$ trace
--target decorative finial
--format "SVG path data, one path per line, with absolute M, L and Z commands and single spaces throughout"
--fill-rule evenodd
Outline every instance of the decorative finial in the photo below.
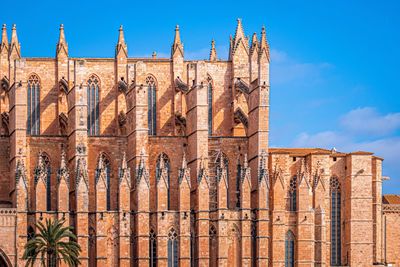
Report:
M 217 59 L 217 55 L 215 45 L 215 43 L 214 38 L 211 43 L 210 57 L 209 60 L 212 61 L 216 61 Z
M 6 24 L 3 24 L 2 27 L 1 45 L 2 47 L 3 45 L 8 48 L 8 40 L 7 33 Z
M 123 170 L 126 169 L 127 169 L 127 165 L 126 154 L 127 153 L 123 152 L 122 162 L 121 167 Z
M 157 53 L 154 51 L 153 50 L 152 57 L 154 59 L 158 58 L 157 57 Z
M 182 165 L 182 169 L 186 169 L 187 167 L 186 154 L 187 153 L 183 152 Z
M 243 164 L 244 168 L 248 168 L 248 163 L 247 152 L 244 156 L 244 163 Z
M 59 32 L 59 39 L 57 45 L 57 55 L 62 51 L 64 51 L 65 54 L 68 55 L 68 44 L 67 46 L 64 30 L 64 25 L 62 24 L 60 24 Z
M 116 55 L 122 50 L 124 51 L 126 58 L 127 56 L 127 46 L 125 42 L 124 36 L 123 25 L 120 25 L 119 29 L 119 33 L 118 40 L 116 47 Z

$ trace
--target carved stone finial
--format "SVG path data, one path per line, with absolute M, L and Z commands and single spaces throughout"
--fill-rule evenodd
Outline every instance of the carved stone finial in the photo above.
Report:
M 211 47 L 209 60 L 212 61 L 216 61 L 217 59 L 217 54 L 215 46 L 215 43 L 214 38 L 211 43 Z

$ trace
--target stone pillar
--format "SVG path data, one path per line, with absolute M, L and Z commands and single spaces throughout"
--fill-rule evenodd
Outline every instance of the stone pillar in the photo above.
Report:
M 74 86 L 70 91 L 68 95 L 70 107 L 68 118 L 68 147 L 67 156 L 71 169 L 75 170 L 70 177 L 70 188 L 74 188 L 75 193 L 70 195 L 70 202 L 71 208 L 74 212 L 74 223 L 76 230 L 78 241 L 81 246 L 82 251 L 80 255 L 80 259 L 83 266 L 88 266 L 89 262 L 89 227 L 88 223 L 89 189 L 89 185 L 87 165 L 88 156 L 87 151 L 87 84 L 85 66 L 84 60 L 75 60 L 71 66 L 74 72 Z
M 247 159 L 247 153 L 244 158 L 243 167 L 241 171 L 240 190 L 240 194 L 241 198 L 240 201 L 241 217 L 241 221 L 242 237 L 241 235 L 242 243 L 242 249 L 241 247 L 242 255 L 242 265 L 243 267 L 247 266 L 250 267 L 252 263 L 251 261 L 252 257 L 251 230 L 252 217 L 251 208 L 251 174 Z
M 227 267 L 229 263 L 229 257 L 228 253 L 229 243 L 228 233 L 230 229 L 228 231 L 228 222 L 225 218 L 225 216 L 228 216 L 228 196 L 229 192 L 228 185 L 228 175 L 223 155 L 224 154 L 220 153 L 219 158 L 219 165 L 217 169 L 217 205 L 218 209 L 217 213 L 218 223 L 218 233 L 222 233 L 218 237 L 218 257 L 217 255 L 218 262 L 218 266 L 223 266 Z
M 195 71 L 194 84 L 187 94 L 186 99 L 188 108 L 186 113 L 187 121 L 188 151 L 188 160 L 191 173 L 191 183 L 194 190 L 191 195 L 191 205 L 196 213 L 196 243 L 198 255 L 195 256 L 199 266 L 209 266 L 209 196 L 208 165 L 207 156 L 208 158 L 208 126 L 207 115 L 208 107 L 207 100 L 206 75 L 205 62 L 199 61 L 195 66 Z
M 157 203 L 157 234 L 157 263 L 159 267 L 164 267 L 168 266 L 168 260 L 167 248 L 169 219 L 170 219 L 167 212 L 168 208 L 168 192 L 169 188 L 168 179 L 168 171 L 165 165 L 165 158 L 161 154 L 159 165 L 159 175 L 156 179 L 157 193 L 156 199 Z
M 127 96 L 128 142 L 128 147 L 127 154 L 128 164 L 132 169 L 136 170 L 135 179 L 135 186 L 132 186 L 131 199 L 131 210 L 134 211 L 134 217 L 131 221 L 131 225 L 134 230 L 135 240 L 132 249 L 132 258 L 135 264 L 141 266 L 147 266 L 149 261 L 149 233 L 150 229 L 149 225 L 150 221 L 149 219 L 150 207 L 149 199 L 150 195 L 149 172 L 147 168 L 148 164 L 148 134 L 148 89 L 145 82 L 147 72 L 145 63 L 139 61 L 135 65 L 134 69 L 135 81 L 135 85 L 128 91 Z
M 345 230 L 345 254 L 348 260 L 344 262 L 352 266 L 370 266 L 373 262 L 373 207 L 372 180 L 371 153 L 357 152 L 347 155 L 346 160 L 346 166 L 347 166 L 345 182 L 346 191 L 345 200 L 345 218 L 346 223 Z
M 377 157 L 373 157 L 372 162 L 372 179 L 373 190 L 372 188 L 373 196 L 373 210 L 374 232 L 373 236 L 374 250 L 374 262 L 380 263 L 384 263 L 383 242 L 382 231 L 383 227 L 382 220 L 382 159 Z
M 268 154 L 269 118 L 269 92 L 270 88 L 269 75 L 269 48 L 266 41 L 265 29 L 263 29 L 260 44 L 260 48 L 258 56 L 258 78 L 250 84 L 248 99 L 249 115 L 248 129 L 247 134 L 249 138 L 248 141 L 249 165 L 252 170 L 259 170 L 264 168 L 267 171 L 268 161 L 267 152 Z M 253 188 L 252 199 L 252 209 L 258 209 L 257 215 L 258 247 L 258 259 L 257 261 L 259 266 L 267 266 L 270 260 L 269 253 L 270 233 L 269 224 L 269 206 L 265 204 L 269 198 L 269 189 L 265 192 L 259 192 L 258 189 L 261 188 L 258 184 L 260 177 L 260 173 L 252 172 L 252 184 Z M 262 163 L 265 167 L 262 167 Z
M 297 227 L 296 244 L 297 262 L 298 266 L 314 266 L 315 257 L 314 253 L 315 237 L 314 233 L 315 229 L 315 224 L 314 220 L 315 216 L 313 208 L 313 194 L 311 185 L 309 180 L 309 176 L 299 170 L 296 175 L 297 179 L 297 190 L 298 194 L 297 199 Z M 318 171 L 319 166 L 314 166 L 315 172 L 319 172 Z
M 191 267 L 190 248 L 190 192 L 191 188 L 190 175 L 190 169 L 188 169 L 186 160 L 185 155 L 182 163 L 182 167 L 179 171 L 179 175 L 178 179 L 179 183 L 179 201 L 178 199 L 179 207 L 179 227 L 180 231 L 179 246 L 180 246 L 179 253 L 180 253 L 179 258 L 180 259 L 179 266 L 184 267 Z
M 109 224 L 109 220 L 111 219 L 111 215 L 107 211 L 106 195 L 107 195 L 106 169 L 104 168 L 103 159 L 102 155 L 100 155 L 99 160 L 97 167 L 97 171 L 95 179 L 96 197 L 96 266 L 107 266 L 109 262 L 108 255 L 107 238 L 108 240 L 107 232 Z
M 269 165 L 271 181 L 271 192 L 272 196 L 270 205 L 272 210 L 270 223 L 272 230 L 271 243 L 273 254 L 271 261 L 271 266 L 284 266 L 285 262 L 285 239 L 288 229 L 287 224 L 289 223 L 290 213 L 287 212 L 288 194 L 288 190 L 290 178 L 288 173 L 288 169 L 289 156 L 286 154 L 271 154 Z
M 126 156 L 124 152 L 121 167 L 119 173 L 119 219 L 119 266 L 124 267 L 129 267 L 131 258 L 130 239 L 131 234 L 130 227 L 130 201 L 131 179 L 130 169 L 127 165 Z
M 15 190 L 14 194 L 16 202 L 14 203 L 17 211 L 16 223 L 15 228 L 16 226 L 16 252 L 16 266 L 24 266 L 26 261 L 22 259 L 24 252 L 24 248 L 27 241 L 27 225 L 28 199 L 27 180 L 27 176 L 25 164 L 25 160 L 22 151 L 21 152 L 16 160 L 15 176 L 13 180 L 15 183 Z
M 13 84 L 9 91 L 10 103 L 10 122 L 9 126 L 10 140 L 10 170 L 16 169 L 17 165 L 16 164 L 17 154 L 18 154 L 25 159 L 30 155 L 26 148 L 26 132 L 27 110 L 27 103 L 26 84 L 24 76 L 25 60 L 23 59 L 18 59 L 13 62 L 15 72 L 13 75 L 13 80 L 17 80 L 22 81 Z M 10 189 L 10 194 L 13 205 L 15 206 L 17 202 L 15 187 L 15 178 L 11 171 L 10 182 L 11 180 Z M 26 182 L 29 183 L 28 176 Z M 30 166 L 26 166 L 28 170 Z

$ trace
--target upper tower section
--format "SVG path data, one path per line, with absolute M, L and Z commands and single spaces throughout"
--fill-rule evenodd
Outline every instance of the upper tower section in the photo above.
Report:
M 230 40 L 230 53 L 229 57 L 232 62 L 233 72 L 233 76 L 236 78 L 248 79 L 249 75 L 249 52 L 248 39 L 245 35 L 243 28 L 241 19 L 237 19 L 237 25 L 234 38 Z

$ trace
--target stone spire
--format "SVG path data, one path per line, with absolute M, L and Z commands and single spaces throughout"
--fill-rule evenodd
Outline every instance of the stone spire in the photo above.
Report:
M 241 19 L 239 17 L 237 20 L 237 25 L 235 34 L 234 39 L 234 43 L 237 43 L 240 39 L 244 39 L 246 38 L 244 32 Z
M 119 32 L 118 41 L 116 47 L 116 55 L 118 55 L 122 50 L 127 58 L 127 45 L 125 41 L 123 27 L 124 26 L 120 25 Z
M 20 43 L 18 41 L 16 25 L 14 23 L 12 27 L 12 32 L 10 46 L 10 55 L 12 55 L 14 51 L 15 51 L 17 55 L 15 55 L 19 58 L 21 57 L 20 52 Z
M 60 26 L 59 32 L 60 31 L 59 35 L 59 39 L 57 45 L 57 52 L 56 50 L 57 56 L 58 56 L 62 50 L 68 57 L 68 44 L 67 46 L 64 30 L 64 26 L 62 23 Z
M 250 52 L 251 50 L 251 53 L 255 51 L 254 50 L 258 48 L 259 44 L 258 43 L 257 35 L 255 32 L 252 37 Z
M 183 44 L 181 43 L 180 32 L 179 25 L 176 25 L 175 29 L 175 33 L 174 40 L 172 47 L 172 51 L 171 53 L 173 57 L 177 51 L 181 51 L 180 52 L 183 57 Z
M 217 54 L 215 46 L 215 42 L 216 41 L 212 40 L 211 45 L 210 55 L 209 60 L 212 61 L 216 61 L 217 59 Z
M 8 49 L 8 44 L 9 46 L 7 32 L 6 28 L 6 24 L 3 24 L 2 29 L 1 41 L 0 50 L 1 52 L 4 48 Z
M 65 181 L 67 186 L 69 187 L 69 171 L 67 165 L 66 158 L 66 154 L 64 149 L 62 149 L 61 156 L 60 168 L 58 172 L 58 182 L 59 184 L 62 179 L 66 180 Z
M 245 36 L 243 28 L 241 19 L 237 19 L 237 25 L 235 33 L 233 40 L 231 37 L 230 48 L 230 58 L 233 59 L 233 57 L 236 53 L 238 50 L 242 51 L 244 50 L 246 52 L 238 52 L 239 55 L 243 55 L 243 53 L 249 53 L 249 49 L 248 38 Z
M 262 28 L 260 44 L 260 54 L 265 53 L 266 53 L 268 59 L 269 61 L 269 47 L 266 35 L 266 30 L 264 25 Z

